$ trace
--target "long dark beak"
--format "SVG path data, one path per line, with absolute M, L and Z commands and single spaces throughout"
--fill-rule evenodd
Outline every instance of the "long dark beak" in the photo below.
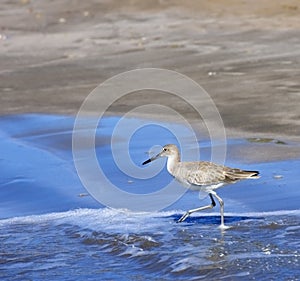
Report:
M 142 165 L 148 164 L 149 163 L 155 160 L 160 157 L 160 153 L 155 156 L 143 162 Z

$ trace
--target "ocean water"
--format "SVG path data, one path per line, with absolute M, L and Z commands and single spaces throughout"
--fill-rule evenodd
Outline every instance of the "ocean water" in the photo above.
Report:
M 0 264 L 0 280 L 163 280 L 299 280 L 299 212 L 254 213 L 242 214 L 228 214 L 226 218 L 227 225 L 232 227 L 224 232 L 218 230 L 219 217 L 215 214 L 209 216 L 205 215 L 193 217 L 183 224 L 175 223 L 179 216 L 177 211 L 150 213 L 134 213 L 123 210 L 103 209 L 80 209 L 71 211 L 5 219 L 0 222 L 1 255 Z
M 210 203 L 208 198 L 188 190 L 179 200 L 159 211 L 133 211 L 128 208 L 116 209 L 108 208 L 90 196 L 81 183 L 75 169 L 72 157 L 72 130 L 75 118 L 68 116 L 32 115 L 5 116 L 0 118 L 0 280 L 274 280 L 299 280 L 300 273 L 299 266 L 300 245 L 299 172 L 300 160 L 247 164 L 228 158 L 229 165 L 250 169 L 258 169 L 262 176 L 259 180 L 242 182 L 222 188 L 218 193 L 225 201 L 225 223 L 229 228 L 224 231 L 219 228 L 220 219 L 218 206 L 212 210 L 194 214 L 183 223 L 176 222 L 185 210 Z M 109 150 L 110 136 L 119 118 L 112 117 L 103 119 L 98 133 L 97 152 L 103 156 L 105 173 L 113 178 L 114 183 L 133 193 L 155 192 L 158 186 L 166 183 L 172 179 L 164 168 L 153 178 L 147 180 L 134 178 L 125 174 L 115 165 Z M 131 140 L 129 149 L 134 162 L 139 164 L 147 158 L 146 151 L 158 141 L 157 134 L 162 144 L 176 142 L 176 138 L 164 129 L 149 125 L 143 132 L 139 131 Z M 210 144 L 205 141 L 200 143 L 203 158 L 208 157 Z M 228 140 L 228 146 L 244 143 L 246 140 Z M 188 136 L 189 132 L 182 128 L 182 134 Z M 122 131 L 117 142 L 123 142 Z M 141 120 L 130 120 L 135 123 Z

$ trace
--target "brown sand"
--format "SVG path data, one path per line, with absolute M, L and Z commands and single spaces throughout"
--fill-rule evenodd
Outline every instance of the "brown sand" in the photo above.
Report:
M 195 80 L 209 93 L 219 110 L 229 137 L 267 137 L 297 143 L 290 145 L 283 145 L 267 152 L 263 149 L 265 159 L 299 157 L 300 123 L 300 2 L 295 0 L 282 1 L 256 0 L 171 1 L 165 0 L 138 1 L 134 0 L 118 1 L 100 1 L 58 0 L 48 1 L 17 0 L 0 2 L 0 59 L 1 63 L 0 76 L 0 115 L 33 112 L 71 114 L 76 114 L 81 104 L 93 88 L 105 80 L 124 71 L 146 67 L 164 68 L 174 70 L 186 75 Z M 141 93 L 138 97 L 122 99 L 112 105 L 108 110 L 113 114 L 123 114 L 134 106 L 144 104 L 150 100 L 164 104 L 171 104 L 175 110 L 198 122 L 198 116 L 187 106 L 158 93 L 151 96 Z M 157 116 L 163 120 L 169 116 Z M 194 105 L 202 101 L 195 100 Z

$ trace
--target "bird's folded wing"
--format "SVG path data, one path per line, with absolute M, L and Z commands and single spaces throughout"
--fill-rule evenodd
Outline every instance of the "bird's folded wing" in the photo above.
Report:
M 195 185 L 212 185 L 217 184 L 221 182 L 225 182 L 225 175 L 224 171 L 223 166 L 208 162 L 200 162 L 196 163 L 190 163 L 195 165 L 193 167 L 187 171 L 186 175 L 186 179 L 190 184 Z

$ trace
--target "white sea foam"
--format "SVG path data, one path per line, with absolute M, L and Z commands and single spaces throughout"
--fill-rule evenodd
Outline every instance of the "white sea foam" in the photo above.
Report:
M 94 230 L 101 230 L 120 231 L 118 230 L 140 232 L 152 229 L 163 225 L 176 223 L 174 219 L 185 211 L 181 210 L 176 210 L 156 212 L 134 212 L 123 209 L 118 209 L 102 208 L 100 209 L 77 209 L 64 212 L 58 212 L 39 215 L 24 216 L 5 219 L 0 220 L 0 226 L 4 226 L 10 224 L 37 224 L 47 222 L 52 222 L 56 224 L 66 224 L 75 225 L 84 228 L 88 228 Z M 300 216 L 300 210 L 280 210 L 282 211 L 260 212 L 230 213 L 225 213 L 225 217 L 235 217 L 260 218 L 274 216 Z M 213 212 L 209 213 L 197 213 L 192 215 L 191 218 L 200 217 L 206 217 L 219 216 L 219 212 Z

